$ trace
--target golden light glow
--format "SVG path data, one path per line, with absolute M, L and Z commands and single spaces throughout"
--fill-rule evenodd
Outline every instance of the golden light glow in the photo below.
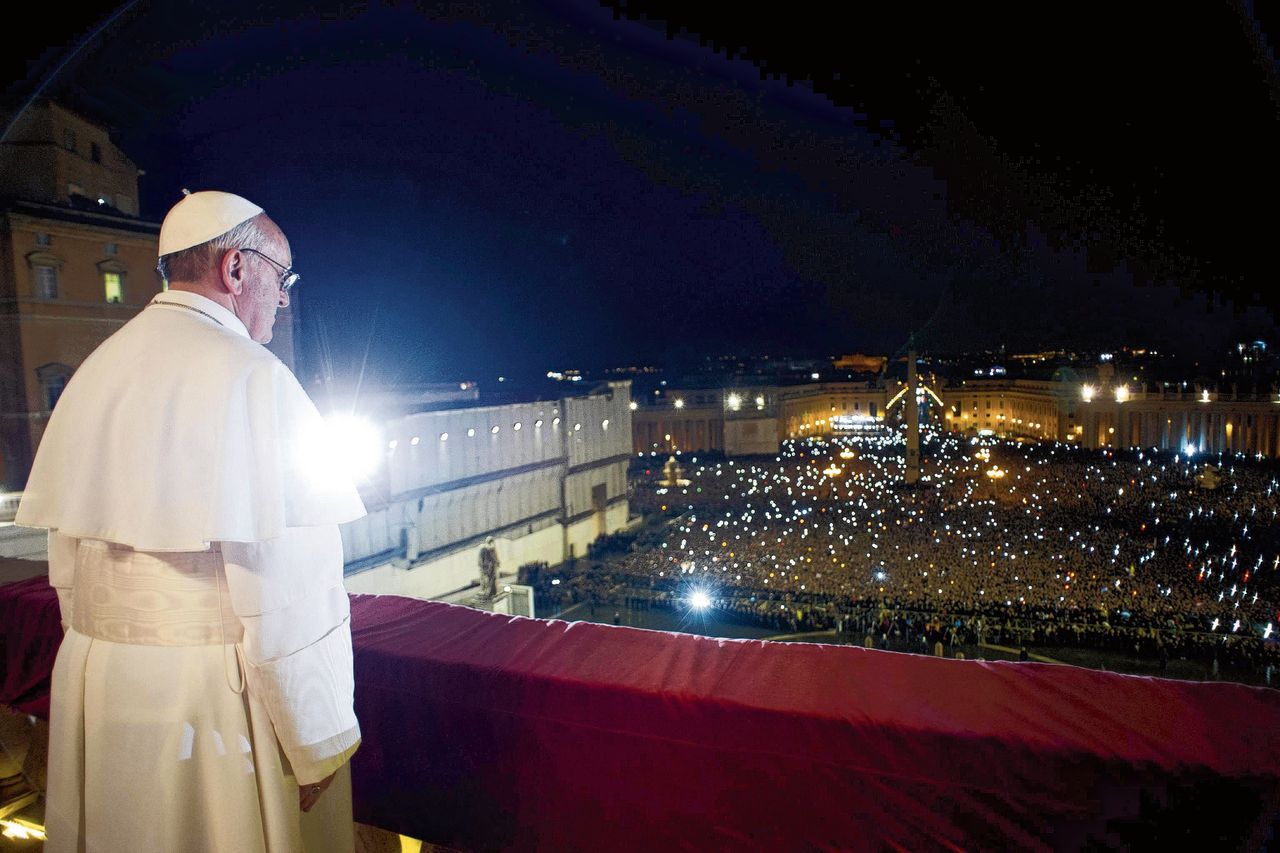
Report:
M 681 410 L 684 406 L 684 402 L 682 398 L 677 398 L 674 402 L 674 407 Z
M 1127 386 L 1121 385 L 1115 389 L 1115 398 L 1117 403 L 1122 403 L 1127 401 L 1130 397 L 1130 393 Z
M 994 480 L 1002 479 L 1006 475 L 1005 471 L 997 466 L 994 466 L 986 471 L 986 476 Z
M 1084 402 L 1091 402 L 1094 398 L 1097 389 L 1092 385 L 1085 384 L 1081 390 L 1082 398 Z
M 740 395 L 733 393 L 727 397 L 727 405 L 731 411 L 740 411 L 742 401 Z
M 829 477 L 837 476 L 842 473 L 842 469 L 833 464 L 827 468 L 823 469 L 823 473 Z
M 17 840 L 46 840 L 45 827 L 20 818 L 0 819 L 0 833 L 5 837 Z

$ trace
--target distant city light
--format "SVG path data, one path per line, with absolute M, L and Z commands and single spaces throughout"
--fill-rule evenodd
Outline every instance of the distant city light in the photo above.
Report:
M 811 374 L 811 379 L 814 380 L 818 380 L 820 377 L 819 373 L 815 372 Z

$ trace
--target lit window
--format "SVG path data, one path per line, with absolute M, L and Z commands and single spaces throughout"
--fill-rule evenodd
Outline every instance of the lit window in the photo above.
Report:
M 105 272 L 103 275 L 106 302 L 112 304 L 122 304 L 124 300 L 123 297 L 123 291 L 122 274 L 117 272 Z

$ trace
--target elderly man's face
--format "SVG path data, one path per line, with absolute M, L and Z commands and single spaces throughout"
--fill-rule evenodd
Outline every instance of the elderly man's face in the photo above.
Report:
M 289 304 L 288 294 L 280 289 L 280 270 L 267 260 L 253 253 L 245 253 L 247 272 L 244 288 L 239 298 L 235 300 L 237 317 L 244 323 L 252 339 L 259 343 L 266 344 L 272 339 L 277 310 Z M 265 245 L 256 248 L 287 268 L 292 265 L 292 256 L 288 242 L 278 227 L 271 223 L 268 230 L 270 235 Z

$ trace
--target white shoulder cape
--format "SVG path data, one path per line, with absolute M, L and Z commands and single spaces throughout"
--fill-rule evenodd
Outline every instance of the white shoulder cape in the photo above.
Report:
M 189 293 L 165 292 L 156 299 L 178 304 L 149 306 L 96 349 L 73 375 L 57 404 L 41 442 L 16 518 L 16 524 L 54 529 L 67 536 L 106 540 L 149 551 L 196 551 L 215 541 L 255 542 L 279 537 L 286 528 L 343 523 L 366 513 L 351 479 L 334 467 L 335 455 L 318 411 L 289 370 L 270 352 L 252 340 L 232 313 L 210 301 Z

